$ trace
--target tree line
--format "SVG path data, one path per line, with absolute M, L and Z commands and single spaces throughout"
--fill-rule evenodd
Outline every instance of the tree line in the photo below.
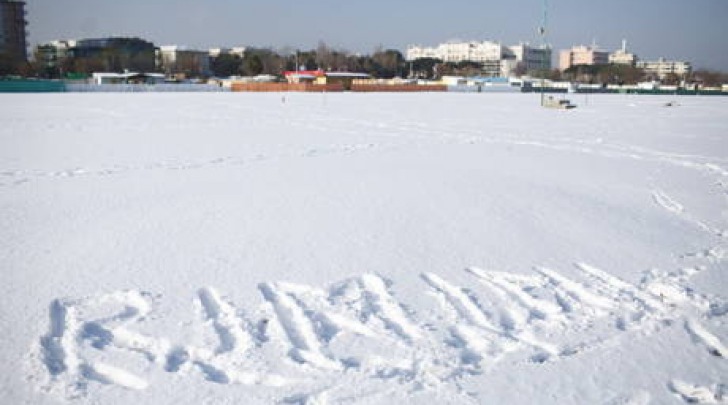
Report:
M 216 77 L 270 75 L 281 76 L 285 71 L 300 70 L 316 70 L 365 72 L 375 77 L 388 78 L 408 75 L 403 54 L 398 50 L 379 47 L 370 55 L 361 55 L 331 48 L 321 41 L 315 49 L 300 51 L 287 48 L 276 51 L 270 48 L 247 48 L 242 55 L 224 53 L 210 59 L 210 71 L 205 73 Z M 10 60 L 0 55 L 0 75 L 18 75 L 27 77 L 60 78 L 71 76 L 86 75 L 96 72 L 117 72 L 130 71 L 172 73 L 158 62 L 153 52 L 141 52 L 130 55 L 126 50 L 110 48 L 87 55 L 75 55 L 71 52 L 65 56 L 48 61 L 48 51 L 39 47 L 35 50 L 33 60 L 20 62 Z M 187 72 L 194 71 L 194 76 L 205 76 L 187 66 L 181 66 L 180 69 Z
M 277 52 L 269 48 L 247 48 L 242 56 L 230 54 L 222 54 L 211 61 L 211 72 L 214 76 L 223 77 L 238 75 L 246 76 L 267 75 L 282 75 L 284 71 L 307 70 L 346 71 L 370 73 L 373 77 L 388 78 L 407 75 L 406 66 L 403 54 L 399 50 L 378 48 L 370 55 L 360 55 L 334 49 L 320 42 L 316 49 L 301 51 L 290 49 L 284 49 Z
M 723 84 L 728 83 L 728 73 L 705 69 L 698 69 L 685 76 L 681 76 L 674 73 L 670 73 L 661 78 L 654 73 L 649 73 L 642 69 L 629 65 L 610 64 L 606 65 L 575 65 L 563 71 L 557 69 L 549 70 L 538 70 L 527 72 L 530 76 L 552 80 L 593 84 L 614 85 L 633 85 L 640 82 L 653 81 L 666 85 L 679 85 L 683 83 L 696 83 L 706 87 L 719 87 Z

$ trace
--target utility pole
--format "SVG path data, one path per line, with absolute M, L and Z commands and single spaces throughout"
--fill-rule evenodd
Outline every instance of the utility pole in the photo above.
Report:
M 548 66 L 545 60 L 545 39 L 546 35 L 547 15 L 547 0 L 543 0 L 542 5 L 542 18 L 541 25 L 539 29 L 541 40 L 541 53 L 542 74 L 540 90 L 541 90 L 541 94 L 540 101 L 542 107 L 545 103 L 545 80 L 546 66 Z

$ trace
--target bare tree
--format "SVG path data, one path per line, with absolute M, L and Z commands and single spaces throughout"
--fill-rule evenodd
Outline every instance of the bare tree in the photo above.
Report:
M 329 70 L 332 68 L 333 61 L 331 49 L 328 47 L 324 41 L 319 41 L 318 45 L 315 52 L 316 56 L 316 63 L 320 69 Z

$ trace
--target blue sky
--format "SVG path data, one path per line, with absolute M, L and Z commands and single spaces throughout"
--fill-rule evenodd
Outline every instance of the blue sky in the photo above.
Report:
M 322 40 L 334 48 L 370 54 L 377 45 L 404 50 L 408 44 L 434 45 L 452 39 L 494 40 L 507 44 L 538 41 L 537 31 L 542 15 L 542 0 L 520 0 L 478 1 L 464 0 L 401 2 L 370 0 L 363 2 L 324 0 L 293 1 L 275 0 L 248 1 L 233 0 L 27 0 L 29 43 L 34 44 L 55 39 L 71 39 L 114 35 L 139 36 L 160 45 L 175 44 L 201 48 L 244 45 L 312 49 Z M 548 0 L 548 40 L 557 50 L 594 41 L 603 48 L 610 50 L 618 48 L 623 38 L 628 39 L 628 47 L 643 59 L 665 58 L 691 61 L 694 66 L 728 71 L 728 0 Z

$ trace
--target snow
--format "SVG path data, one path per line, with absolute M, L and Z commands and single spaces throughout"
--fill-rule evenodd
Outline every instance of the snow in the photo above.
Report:
M 0 95 L 0 259 L 2 274 L 0 398 L 10 404 L 112 403 L 416 403 L 603 404 L 724 403 L 728 401 L 728 299 L 728 98 L 618 95 L 573 95 L 576 110 L 564 111 L 540 108 L 537 94 L 183 94 L 179 93 Z

